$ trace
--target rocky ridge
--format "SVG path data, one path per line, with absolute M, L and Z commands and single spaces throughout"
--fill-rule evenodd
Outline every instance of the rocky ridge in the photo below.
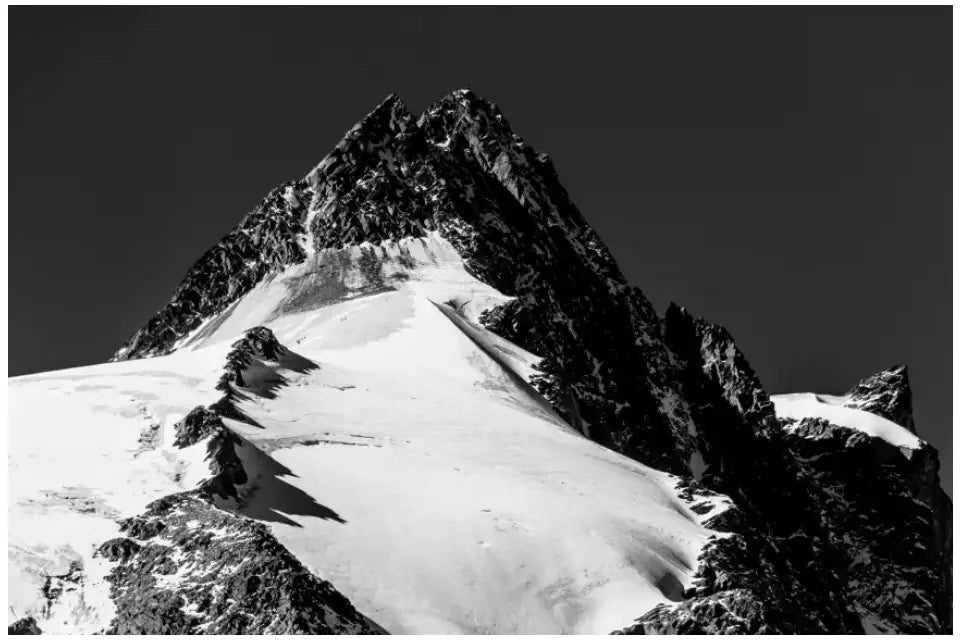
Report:
M 842 591 L 843 577 L 836 571 L 838 555 L 813 503 L 809 499 L 803 473 L 789 449 L 769 399 L 743 355 L 726 329 L 691 316 L 685 309 L 671 305 L 664 318 L 665 337 L 682 369 L 683 392 L 690 402 L 705 466 L 700 482 L 711 490 L 731 496 L 737 507 L 707 521 L 709 528 L 730 534 L 708 544 L 699 557 L 700 571 L 684 602 L 659 607 L 649 612 L 622 633 L 846 633 L 860 630 L 856 618 L 838 595 Z
M 331 584 L 316 577 L 276 540 L 266 525 L 215 507 L 201 492 L 185 492 L 151 502 L 144 513 L 121 524 L 128 537 L 106 541 L 99 552 L 117 564 L 108 577 L 117 614 L 106 631 L 111 634 L 377 634 L 383 631 L 357 611 Z
M 29 616 L 17 620 L 8 626 L 8 635 L 41 635 L 42 633 L 34 618 Z
M 846 406 L 884 417 L 916 434 L 913 413 L 912 398 L 907 367 L 900 365 L 876 373 L 860 381 L 846 395 Z
M 819 418 L 781 419 L 786 441 L 809 480 L 810 493 L 845 560 L 846 573 L 845 596 L 856 611 L 867 632 L 892 633 L 949 633 L 952 629 L 952 502 L 940 486 L 938 453 L 923 440 L 916 449 L 896 445 L 874 436 Z M 875 374 L 857 384 L 847 395 L 845 404 L 893 421 L 916 434 L 911 404 L 911 394 L 905 366 L 899 366 Z

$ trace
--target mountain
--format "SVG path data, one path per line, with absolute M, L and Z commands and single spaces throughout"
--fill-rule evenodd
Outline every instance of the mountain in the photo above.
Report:
M 844 396 L 769 396 L 728 332 L 673 305 L 660 317 L 640 290 L 627 282 L 609 252 L 566 193 L 550 160 L 514 135 L 498 107 L 465 90 L 446 95 L 417 118 L 393 95 L 364 118 L 303 178 L 276 187 L 189 270 L 171 299 L 104 364 L 10 379 L 10 632 L 207 633 L 946 633 L 951 631 L 952 504 L 939 486 L 937 455 L 914 427 L 907 370 L 898 368 L 869 377 Z

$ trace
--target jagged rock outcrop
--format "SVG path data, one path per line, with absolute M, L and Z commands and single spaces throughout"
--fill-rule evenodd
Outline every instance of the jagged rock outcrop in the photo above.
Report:
M 226 428 L 216 413 L 202 406 L 197 406 L 174 425 L 175 438 L 173 443 L 175 447 L 182 448 L 193 445 L 210 436 L 220 432 Z
M 121 527 L 131 542 L 109 541 L 101 547 L 100 554 L 116 563 L 108 577 L 117 612 L 106 633 L 122 634 L 379 634 L 383 630 L 359 613 L 331 584 L 316 577 L 279 543 L 264 524 L 220 510 L 192 492 L 170 496 L 149 504 L 145 513 L 125 521 Z
M 223 374 L 217 383 L 216 388 L 229 394 L 233 391 L 235 386 L 245 387 L 243 376 L 245 370 L 252 365 L 256 358 L 276 360 L 285 350 L 270 329 L 265 327 L 255 327 L 246 331 L 243 338 L 234 342 L 228 354 Z
M 34 618 L 29 616 L 17 620 L 8 626 L 8 635 L 41 635 L 42 632 Z
M 860 381 L 846 395 L 846 406 L 884 417 L 916 434 L 913 412 L 912 397 L 907 367 L 899 365 L 889 369 L 878 372 Z
M 285 378 L 274 370 L 279 366 L 301 373 L 317 368 L 316 364 L 284 347 L 269 328 L 259 326 L 247 330 L 241 338 L 233 343 L 227 355 L 222 374 L 214 388 L 222 392 L 222 396 L 208 407 L 211 411 L 221 416 L 252 424 L 239 406 L 239 402 L 252 396 L 273 397 L 277 389 L 285 384 Z
M 207 408 L 200 406 L 195 408 L 174 426 L 176 437 L 173 445 L 181 448 L 194 445 L 206 439 L 207 457 L 211 475 L 200 484 L 199 491 L 206 495 L 216 495 L 224 499 L 237 497 L 236 487 L 247 482 L 247 475 L 235 449 L 242 443 L 239 437 L 223 424 L 220 415 Z
M 114 562 L 128 560 L 141 550 L 141 545 L 131 538 L 121 537 L 109 539 L 100 546 L 97 551 L 98 556 Z

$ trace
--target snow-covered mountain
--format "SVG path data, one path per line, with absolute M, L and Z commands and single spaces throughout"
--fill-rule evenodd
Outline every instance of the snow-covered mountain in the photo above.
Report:
M 639 289 L 628 284 L 604 245 L 569 199 L 548 159 L 513 134 L 498 108 L 469 91 L 457 91 L 415 118 L 394 95 L 367 116 L 305 177 L 278 187 L 190 269 L 171 300 L 106 363 L 10 379 L 9 616 L 12 631 L 143 633 L 377 633 L 950 632 L 951 622 L 952 505 L 939 486 L 937 454 L 917 433 L 905 368 L 868 377 L 845 396 L 806 394 L 769 397 L 728 332 L 673 305 L 661 318 Z

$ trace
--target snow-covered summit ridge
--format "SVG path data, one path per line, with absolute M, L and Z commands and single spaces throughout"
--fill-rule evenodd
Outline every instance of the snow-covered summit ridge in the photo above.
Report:
M 805 418 L 816 418 L 879 438 L 895 446 L 910 449 L 918 449 L 924 442 L 916 435 L 912 407 L 912 398 L 906 366 L 899 365 L 876 373 L 860 381 L 847 394 L 837 395 L 810 393 L 791 393 L 771 396 L 778 417 L 791 420 L 801 420 Z
M 799 420 L 805 418 L 820 418 L 834 424 L 852 429 L 883 440 L 895 446 L 918 450 L 922 441 L 907 429 L 885 418 L 867 411 L 850 408 L 850 397 L 809 393 L 771 395 L 778 417 Z

